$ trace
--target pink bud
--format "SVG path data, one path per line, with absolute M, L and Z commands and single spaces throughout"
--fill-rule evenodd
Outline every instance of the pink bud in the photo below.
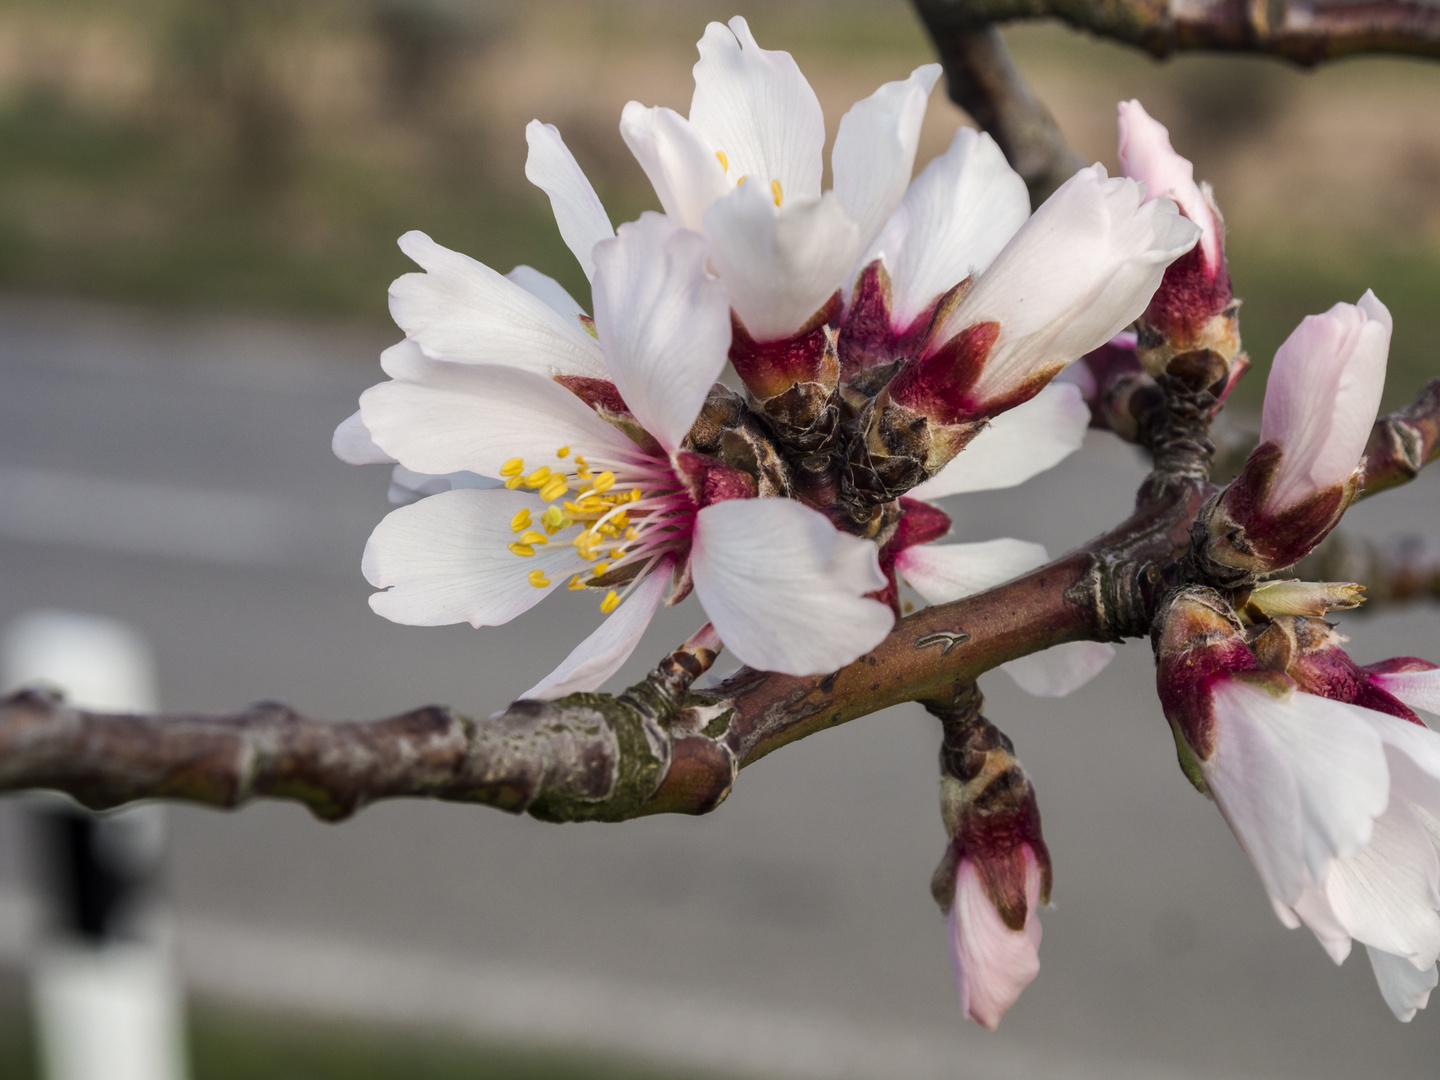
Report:
M 947 920 L 958 992 L 963 1012 L 991 1030 L 1039 972 L 1038 950 L 1043 933 L 1035 910 L 1042 891 L 1043 871 L 1036 853 L 1029 844 L 1022 844 L 1009 862 L 1023 898 L 1019 915 L 1020 925 L 1014 928 L 997 907 L 986 879 L 990 874 L 968 855 L 961 858 L 957 867 L 955 895 Z
M 1282 453 L 1261 501 L 1261 511 L 1276 515 L 1329 488 L 1346 483 L 1357 470 L 1378 411 L 1384 382 L 1392 325 L 1391 313 L 1369 290 L 1356 305 L 1339 303 L 1322 315 L 1307 316 L 1276 353 L 1265 392 L 1260 441 L 1274 443 Z
M 1150 117 L 1137 99 L 1118 104 L 1119 157 L 1124 176 L 1146 183 L 1148 200 L 1163 197 L 1172 199 L 1184 215 L 1201 227 L 1201 235 L 1197 248 L 1201 251 L 1207 275 L 1212 278 L 1223 269 L 1222 226 L 1211 202 L 1194 180 L 1193 163 L 1173 150 L 1166 127 Z

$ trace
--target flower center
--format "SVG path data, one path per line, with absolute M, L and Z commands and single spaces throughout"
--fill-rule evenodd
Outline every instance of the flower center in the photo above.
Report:
M 640 567 L 622 591 L 610 588 L 601 604 L 602 612 L 612 612 L 665 554 L 683 555 L 689 546 L 696 506 L 667 460 L 645 456 L 572 456 L 568 446 L 556 450 L 556 466 L 541 465 L 528 471 L 522 457 L 507 460 L 500 471 L 508 489 L 530 488 L 549 504 L 537 518 L 528 507 L 515 514 L 510 523 L 512 532 L 520 535 L 507 548 L 520 559 L 534 557 L 536 547 L 549 544 L 563 533 L 582 559 L 594 564 L 588 571 L 573 575 L 567 586 L 572 591 L 603 585 L 603 579 L 637 563 Z M 538 589 L 552 584 L 541 569 L 529 571 L 527 580 Z

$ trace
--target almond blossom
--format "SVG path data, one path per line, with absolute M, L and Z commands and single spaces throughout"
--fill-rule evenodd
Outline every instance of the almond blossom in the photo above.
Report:
M 1403 700 L 1384 691 L 1385 673 L 1371 679 L 1334 645 L 1323 645 L 1320 660 L 1289 662 L 1287 672 L 1265 667 L 1215 593 L 1190 589 L 1170 603 L 1159 648 L 1158 688 L 1187 772 L 1214 800 L 1256 868 L 1279 920 L 1288 927 L 1308 926 L 1337 964 L 1347 957 L 1353 940 L 1366 944 L 1384 998 L 1400 1020 L 1409 1020 L 1436 984 L 1440 934 L 1440 735 L 1425 726 Z M 1436 703 L 1435 677 L 1422 670 L 1417 677 L 1389 682 L 1416 702 Z M 1350 668 L 1351 679 L 1318 672 L 1338 665 Z M 1405 661 L 1380 667 L 1412 670 L 1424 662 Z
M 499 274 L 412 233 L 401 243 L 430 272 L 404 276 L 392 287 L 392 311 L 409 336 L 381 357 L 390 380 L 362 394 L 360 422 L 379 451 L 416 473 L 434 476 L 476 475 L 505 481 L 501 488 L 454 487 L 390 513 L 367 544 L 363 570 L 378 589 L 370 605 L 392 620 L 428 626 L 466 620 L 475 626 L 504 624 L 558 587 L 603 589 L 602 610 L 615 614 L 529 695 L 548 697 L 595 687 L 622 664 L 667 592 L 674 603 L 693 588 L 724 645 L 750 666 L 799 674 L 833 670 L 880 641 L 894 621 L 886 606 L 863 596 L 881 586 L 875 544 L 837 532 L 821 514 L 789 499 L 756 499 L 753 478 L 685 447 L 685 437 L 725 360 L 729 328 L 725 288 L 705 271 L 706 242 L 659 215 L 647 214 L 595 248 L 595 336 Z

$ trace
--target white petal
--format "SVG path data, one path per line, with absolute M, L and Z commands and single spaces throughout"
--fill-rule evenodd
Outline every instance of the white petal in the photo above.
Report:
M 1008 928 L 986 893 L 971 859 L 962 859 L 958 869 L 955 898 L 948 917 L 952 959 L 963 1012 L 992 1030 L 1039 972 L 1038 950 L 1043 936 L 1037 912 L 1041 876 L 1033 855 L 1026 849 L 1027 873 L 1026 884 L 1027 916 L 1024 928 L 1018 932 Z
M 1215 751 L 1201 768 L 1220 809 L 1255 864 L 1271 897 L 1293 907 L 1309 880 L 1323 881 L 1332 859 L 1355 856 L 1371 838 L 1374 821 L 1386 807 L 1389 795 L 1388 771 L 1379 736 L 1356 707 L 1296 691 L 1277 698 L 1265 690 L 1237 680 L 1221 680 L 1214 689 Z
M 1266 493 L 1265 506 L 1274 512 L 1296 504 L 1318 490 L 1346 481 L 1357 468 L 1378 411 L 1384 384 L 1391 333 L 1391 316 L 1369 291 L 1358 305 L 1339 303 L 1322 315 L 1307 316 L 1277 351 L 1267 384 L 1262 414 L 1261 440 L 1276 442 L 1284 452 Z
M 978 399 L 1000 398 L 1048 366 L 1068 364 L 1111 338 L 1143 312 L 1170 262 L 1193 246 L 1200 230 L 1164 198 L 1141 204 L 1143 189 L 1135 181 L 1107 178 L 1104 168 L 1098 165 L 1078 171 L 1025 224 L 932 335 L 935 344 L 978 322 L 998 321 L 1000 334 L 971 393 Z
M 440 475 L 419 473 L 396 464 L 392 470 L 387 500 L 394 505 L 407 505 L 429 496 L 445 491 L 464 488 L 485 489 L 505 486 L 503 481 L 469 472 L 459 472 Z
M 372 610 L 396 622 L 413 625 L 442 625 L 464 621 L 476 626 L 504 624 L 529 608 L 586 565 L 571 544 L 557 543 L 537 548 L 534 557 L 522 558 L 506 549 L 516 539 L 509 522 L 518 511 L 528 508 L 536 518 L 548 505 L 532 493 L 502 489 L 447 491 L 391 512 L 377 525 L 366 547 L 361 569 L 370 583 L 383 591 L 370 596 Z M 537 569 L 544 571 L 551 584 L 537 589 L 526 576 Z
M 833 188 L 851 220 L 859 226 L 859 244 L 868 246 L 905 194 L 912 173 L 919 135 L 930 93 L 942 70 L 939 64 L 926 64 L 916 69 L 908 79 L 884 84 L 871 96 L 855 104 L 841 119 L 832 151 Z
M 1432 966 L 1440 952 L 1440 891 L 1436 891 L 1440 872 L 1433 843 L 1404 802 L 1389 808 L 1376 821 L 1371 841 L 1354 858 L 1335 860 L 1322 888 L 1338 921 L 1355 940 L 1390 953 L 1406 956 L 1418 965 Z
M 575 648 L 557 668 L 521 696 L 530 699 L 551 700 L 576 692 L 596 690 L 620 669 L 638 645 L 666 592 L 671 564 L 667 562 L 652 571 L 620 606 L 590 635 Z
M 731 180 L 746 176 L 768 192 L 772 180 L 779 180 L 785 197 L 812 198 L 820 194 L 825 134 L 823 115 L 819 100 L 788 52 L 763 50 L 757 45 L 744 18 L 736 16 L 726 25 L 710 23 L 698 45 L 701 60 L 694 66 L 695 89 L 688 118 L 713 146 L 726 155 Z
M 1098 642 L 1079 641 L 1061 644 L 1001 665 L 1002 669 L 1025 691 L 1038 697 L 1063 697 L 1084 685 L 1097 675 L 1112 661 L 1117 652 L 1112 645 Z
M 943 294 L 968 276 L 984 271 L 1030 216 L 1029 194 L 1022 178 L 1013 170 L 990 135 L 960 127 L 946 153 L 932 160 L 911 184 L 897 213 L 897 233 L 885 247 L 889 226 L 865 261 L 883 254 L 890 274 L 892 290 L 892 322 L 903 329 Z
M 733 188 L 713 148 L 693 124 L 673 110 L 662 107 L 647 108 L 634 100 L 624 106 L 620 128 L 623 139 L 647 175 L 666 213 L 687 227 L 697 231 L 701 230 L 704 214 L 714 202 Z
M 381 352 L 380 360 L 381 369 L 392 379 L 416 380 L 424 377 L 424 373 L 434 364 L 415 341 L 406 338 Z
M 600 347 L 575 320 L 567 319 L 545 302 L 478 261 L 438 245 L 423 233 L 409 232 L 400 238 L 401 249 L 427 271 L 402 275 L 390 287 L 390 309 L 397 324 L 431 357 L 467 363 L 503 364 L 550 376 L 557 373 L 600 378 L 608 377 Z
M 574 319 L 586 313 L 583 308 L 558 281 L 527 265 L 521 264 L 512 269 L 506 277 L 568 319 Z
M 374 464 L 389 463 L 395 460 L 374 443 L 359 410 L 337 426 L 332 438 L 331 448 L 336 457 L 349 464 Z
M 374 441 L 408 468 L 420 473 L 439 474 L 467 471 L 495 478 L 504 462 L 520 456 L 528 471 L 542 465 L 557 467 L 556 449 L 567 445 L 583 455 L 603 451 L 635 455 L 634 445 L 569 391 L 550 380 L 519 369 L 487 365 L 465 365 L 426 361 L 421 381 L 390 381 L 368 389 L 361 397 L 361 413 Z
M 597 275 L 594 286 L 597 331 L 618 391 L 642 426 L 670 452 L 679 447 L 726 362 L 731 333 L 728 298 L 723 284 L 706 272 L 706 240 L 663 215 L 644 213 L 638 221 L 622 225 L 617 237 L 596 246 Z
M 1352 950 L 1352 937 L 1336 915 L 1325 893 L 1309 881 L 1296 903 L 1293 912 L 1276 905 L 1277 912 L 1286 926 L 1293 929 L 1296 924 L 1296 917 L 1309 928 L 1337 966 L 1344 963 Z
M 559 231 L 589 279 L 594 280 L 594 261 L 591 253 L 595 244 L 614 235 L 614 230 L 599 198 L 555 126 L 534 120 L 527 125 L 526 135 L 529 148 L 525 169 L 525 176 L 549 196 Z
M 921 544 L 904 549 L 897 558 L 895 566 L 914 589 L 930 604 L 945 603 L 986 590 L 1044 564 L 1049 558 L 1043 545 L 1014 539 L 1003 538 L 984 542 L 956 544 Z
M 697 514 L 691 557 L 696 592 L 723 643 L 739 660 L 755 668 L 797 675 L 834 671 L 881 642 L 895 621 L 888 606 L 864 596 L 884 586 L 875 544 L 837 531 L 821 513 L 788 499 L 736 499 L 709 505 Z
M 1064 383 L 1050 383 L 1032 399 L 995 417 L 990 424 L 934 477 L 908 492 L 911 497 L 930 500 L 960 493 L 1013 487 L 1056 465 L 1082 445 L 1091 415 L 1079 387 Z
M 832 191 L 817 199 L 787 199 L 777 207 L 768 188 L 748 182 L 714 204 L 704 217 L 704 231 L 711 244 L 711 260 L 727 287 L 733 308 L 756 341 L 778 340 L 796 333 L 845 281 L 858 253 L 858 230 Z
M 1418 1010 L 1426 1007 L 1431 993 L 1440 977 L 1434 964 L 1420 971 L 1406 959 L 1366 947 L 1381 995 L 1398 1020 L 1408 1023 Z
M 1440 667 L 1429 670 L 1372 675 L 1372 681 L 1411 708 L 1422 710 L 1434 714 L 1440 714 Z

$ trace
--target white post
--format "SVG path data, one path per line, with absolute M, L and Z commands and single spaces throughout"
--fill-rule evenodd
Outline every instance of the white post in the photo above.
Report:
M 150 893 L 163 849 L 164 818 L 158 804 L 94 816 L 55 796 L 38 813 L 52 873 L 48 934 L 34 953 L 32 992 L 41 1064 L 45 1080 L 186 1080 L 182 995 L 175 976 L 165 918 Z M 127 624 L 99 616 L 41 609 L 19 617 L 8 626 L 0 650 L 5 688 L 47 683 L 75 704 L 106 711 L 153 711 L 157 706 L 153 661 L 145 639 Z

